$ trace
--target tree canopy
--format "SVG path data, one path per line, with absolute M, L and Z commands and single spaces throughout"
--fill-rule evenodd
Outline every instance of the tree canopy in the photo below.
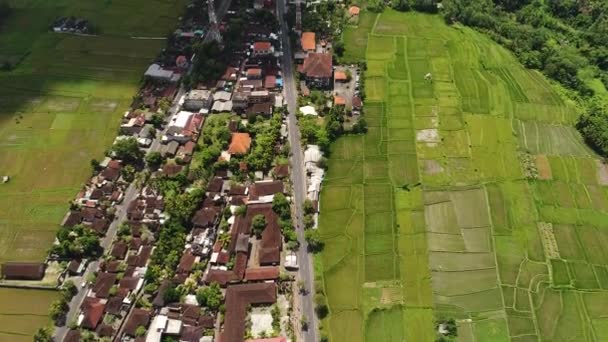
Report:
M 198 303 L 203 307 L 205 307 L 213 311 L 217 311 L 220 307 L 223 297 L 220 288 L 219 284 L 214 282 L 207 286 L 202 288 L 197 291 L 196 296 Z
M 110 152 L 113 153 L 116 158 L 119 159 L 128 164 L 137 164 L 141 162 L 144 155 L 144 153 L 139 147 L 137 140 L 133 137 L 128 137 L 130 138 L 119 140 L 111 147 Z

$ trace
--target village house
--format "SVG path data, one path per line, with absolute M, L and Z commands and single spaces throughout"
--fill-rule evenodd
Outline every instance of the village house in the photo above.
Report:
M 316 42 L 315 33 L 313 32 L 303 32 L 301 38 L 301 46 L 303 51 L 306 52 L 314 52 L 316 49 Z
M 327 88 L 331 85 L 333 69 L 332 55 L 325 53 L 310 53 L 298 70 L 304 77 L 308 85 L 312 87 L 323 88 Z
M 268 56 L 274 53 L 274 48 L 273 48 L 271 43 L 266 41 L 258 41 L 253 44 L 253 56 L 256 57 L 261 57 Z
M 206 110 L 208 111 L 211 107 L 213 102 L 213 98 L 212 93 L 208 90 L 191 90 L 186 96 L 183 105 L 183 109 L 189 111 L 195 111 Z
M 231 154 L 242 155 L 248 153 L 251 145 L 251 138 L 249 133 L 232 133 L 231 142 L 228 149 L 228 153 Z

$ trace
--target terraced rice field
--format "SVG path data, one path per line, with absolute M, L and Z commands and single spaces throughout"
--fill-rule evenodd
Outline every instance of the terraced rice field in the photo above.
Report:
M 342 137 L 332 147 L 327 178 L 322 191 L 320 231 L 327 245 L 319 259 L 331 314 L 322 322 L 334 341 L 435 341 L 434 316 L 455 317 L 459 323 L 459 341 L 603 341 L 608 339 L 608 292 L 608 255 L 603 247 L 608 244 L 608 169 L 584 144 L 572 125 L 578 115 L 573 107 L 561 99 L 541 74 L 522 68 L 508 52 L 483 35 L 463 27 L 447 27 L 439 17 L 387 10 L 375 17 L 374 25 L 367 30 L 365 117 L 370 127 L 367 135 Z M 348 28 L 344 36 L 347 54 L 352 45 L 359 49 L 361 28 Z M 434 81 L 425 81 L 424 76 L 430 72 Z

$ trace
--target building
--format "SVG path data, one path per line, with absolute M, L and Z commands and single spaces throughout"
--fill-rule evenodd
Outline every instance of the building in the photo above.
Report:
M 333 70 L 333 66 L 332 55 L 325 53 L 310 53 L 301 66 L 300 71 L 309 86 L 321 88 L 326 88 L 331 85 Z
M 274 53 L 274 50 L 271 43 L 269 42 L 264 42 L 258 41 L 253 44 L 253 56 L 256 57 L 268 56 Z
M 3 279 L 10 280 L 40 280 L 44 277 L 45 269 L 45 263 L 15 262 L 6 262 L 2 264 L 2 275 Z
M 262 77 L 262 69 L 260 68 L 249 68 L 246 72 L 247 79 L 250 80 L 257 79 L 261 79 Z
M 249 117 L 253 116 L 262 115 L 266 117 L 268 117 L 273 114 L 272 113 L 273 111 L 273 107 L 272 103 L 267 102 L 265 103 L 258 103 L 254 104 L 247 109 L 247 114 Z
M 208 90 L 192 90 L 186 95 L 183 107 L 184 109 L 190 111 L 199 111 L 203 109 L 209 110 L 211 107 L 213 102 L 213 98 L 212 93 Z
M 337 82 L 346 82 L 349 80 L 348 77 L 347 73 L 343 71 L 335 71 L 334 76 L 334 80 Z
M 150 78 L 156 80 L 171 82 L 178 82 L 181 77 L 181 75 L 170 70 L 164 69 L 159 64 L 153 63 L 155 64 L 150 65 L 146 71 L 144 75 L 145 77 Z
M 251 136 L 247 133 L 232 133 L 231 142 L 228 149 L 228 153 L 232 154 L 236 154 L 240 155 L 248 153 L 251 145 Z
M 350 16 L 353 17 L 358 17 L 360 13 L 360 8 L 358 6 L 354 6 L 354 5 L 350 7 L 348 11 Z
M 308 52 L 313 52 L 316 50 L 316 46 L 315 33 L 313 32 L 303 32 L 301 38 L 301 46 L 303 51 Z
M 275 283 L 254 283 L 250 284 L 229 285 L 226 292 L 224 328 L 220 336 L 220 341 L 240 342 L 244 341 L 244 337 L 247 314 L 247 308 L 252 305 L 272 304 L 276 302 L 277 296 L 277 287 Z

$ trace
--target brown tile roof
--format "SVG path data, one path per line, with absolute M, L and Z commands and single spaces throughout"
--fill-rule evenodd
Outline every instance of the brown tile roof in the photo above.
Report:
M 165 176 L 172 177 L 178 174 L 182 171 L 183 167 L 184 166 L 176 164 L 170 162 L 163 166 L 163 171 L 162 171 Z
M 188 250 L 183 254 L 177 267 L 177 273 L 188 273 L 191 271 L 195 261 L 196 257 L 195 255 L 191 253 L 192 252 Z
M 138 255 L 137 266 L 139 267 L 145 267 L 152 253 L 154 247 L 152 246 L 147 245 L 142 247 L 140 252 Z
M 203 335 L 206 329 L 205 327 L 199 326 L 184 326 L 181 333 L 180 337 L 180 341 L 187 342 L 199 342 L 199 341 Z
M 355 108 L 360 108 L 362 105 L 362 101 L 360 97 L 355 96 L 355 97 L 352 98 L 352 106 Z
M 270 75 L 268 76 L 266 76 L 264 82 L 264 87 L 267 89 L 274 89 L 276 86 L 276 76 Z
M 79 330 L 70 330 L 66 335 L 66 336 L 63 341 L 66 342 L 80 342 L 80 337 L 81 335 Z
M 214 177 L 209 183 L 207 186 L 207 191 L 210 192 L 220 192 L 222 189 L 224 183 L 223 179 L 222 179 L 218 177 Z
M 44 277 L 45 269 L 45 263 L 21 262 L 6 262 L 2 264 L 2 276 L 4 279 L 15 280 L 39 280 Z
M 103 323 L 99 325 L 96 331 L 99 336 L 102 337 L 111 337 L 113 336 L 115 331 L 114 330 L 112 326 L 105 324 L 104 325 Z
M 215 207 L 206 207 L 196 211 L 191 221 L 192 224 L 197 227 L 208 228 L 213 227 L 213 226 L 219 217 L 219 208 Z
M 80 260 L 71 260 L 67 267 L 67 270 L 72 274 L 76 274 L 80 266 L 81 262 Z
M 257 182 L 249 187 L 249 197 L 254 200 L 260 197 L 264 196 L 273 195 L 278 193 L 282 193 L 284 190 L 284 186 L 282 181 L 271 181 Z
M 220 336 L 220 342 L 237 342 L 244 341 L 245 326 L 245 322 L 247 315 L 247 306 L 254 304 L 271 304 L 276 302 L 277 292 L 276 284 L 272 283 L 255 283 L 253 284 L 244 284 L 227 286 L 226 295 L 226 302 L 225 306 L 226 310 L 224 324 L 224 328 Z
M 108 167 L 106 168 L 100 172 L 99 176 L 106 180 L 115 181 L 119 179 L 120 175 L 120 169 L 110 168 L 112 167 Z
M 93 291 L 98 298 L 107 298 L 110 290 L 115 283 L 118 276 L 114 273 L 99 272 L 96 279 L 95 283 L 93 286 Z
M 245 277 L 243 278 L 247 281 L 257 281 L 274 280 L 278 279 L 280 274 L 279 267 L 273 266 L 267 267 L 247 268 L 245 272 Z
M 128 250 L 128 244 L 122 241 L 118 242 L 114 243 L 110 255 L 118 259 L 124 259 Z
M 66 215 L 61 225 L 64 227 L 72 227 L 77 224 L 81 222 L 82 218 L 80 211 L 71 211 L 66 214 Z
M 170 286 L 171 284 L 169 280 L 163 280 L 157 292 L 155 297 L 152 302 L 152 304 L 156 307 L 161 307 L 165 305 L 164 295 L 166 291 Z
M 110 298 L 109 298 L 107 302 L 106 303 L 105 312 L 110 314 L 117 315 L 121 312 L 122 304 L 124 297 L 115 296 Z
M 310 53 L 304 61 L 302 68 L 302 72 L 308 77 L 315 78 L 331 78 L 333 70 L 333 66 L 332 57 L 330 54 L 322 53 Z
M 132 291 L 132 290 L 136 289 L 139 279 L 138 277 L 123 277 L 119 282 L 119 286 L 120 288 L 124 288 Z
M 247 108 L 247 114 L 253 115 L 256 114 L 268 115 L 272 114 L 273 105 L 268 102 L 264 102 L 266 103 L 256 103 Z
M 105 234 L 110 225 L 110 223 L 108 219 L 104 218 L 95 218 L 92 223 L 90 227 L 96 232 L 101 235 Z
M 228 152 L 232 154 L 244 154 L 248 152 L 251 144 L 251 136 L 247 133 L 232 133 L 232 137 L 231 142 L 229 146 Z
M 128 318 L 125 324 L 124 329 L 124 333 L 130 336 L 135 336 L 136 329 L 140 326 L 147 327 L 150 319 L 150 311 L 143 309 L 135 308 L 131 313 Z
M 235 184 L 230 187 L 228 194 L 229 196 L 238 195 L 245 195 L 247 190 L 247 189 L 245 186 L 241 185 L 237 185 Z
M 316 48 L 316 44 L 315 33 L 313 32 L 303 32 L 302 34 L 301 41 L 301 45 L 303 50 L 306 51 L 314 51 Z
M 281 165 L 276 165 L 273 171 L 275 177 L 280 178 L 284 178 L 289 176 L 289 165 L 285 164 Z

